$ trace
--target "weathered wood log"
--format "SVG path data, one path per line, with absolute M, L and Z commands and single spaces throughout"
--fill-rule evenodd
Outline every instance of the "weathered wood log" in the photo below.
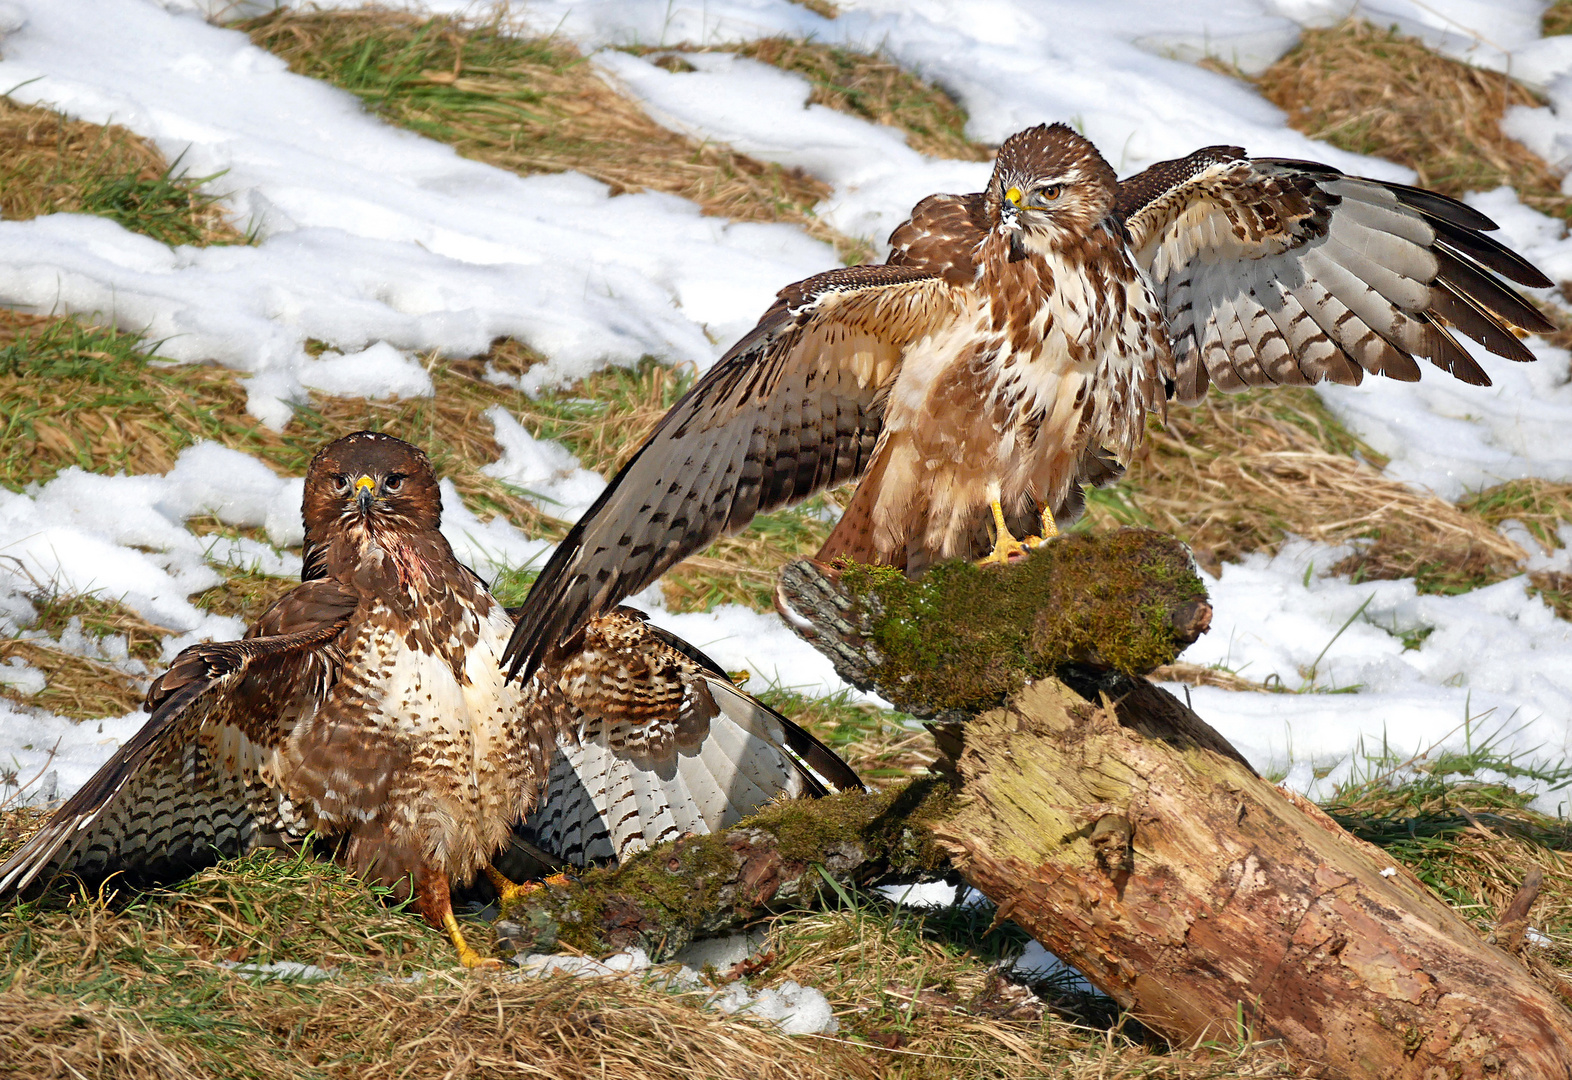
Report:
M 1202 720 L 1159 688 L 1124 674 L 1050 669 L 1052 650 L 1035 650 L 1018 588 L 1036 557 L 1025 566 L 989 569 L 999 577 L 971 596 L 977 577 L 958 572 L 911 585 L 892 575 L 852 570 L 833 583 L 811 567 L 798 566 L 777 595 L 791 620 L 853 680 L 950 722 L 981 712 L 963 724 L 958 808 L 929 825 L 965 878 L 1033 936 L 1154 1029 L 1176 1041 L 1278 1039 L 1306 1074 L 1348 1078 L 1572 1077 L 1572 1016 L 1511 957 L 1483 940 L 1415 878 L 1374 847 L 1350 836 L 1315 806 L 1264 781 Z M 1144 623 L 1136 639 L 1176 641 L 1172 604 L 1138 608 Z M 1106 649 L 1075 657 L 1129 673 L 1164 651 Z M 969 632 L 952 618 L 923 625 L 931 611 L 965 614 L 982 628 Z
M 506 906 L 496 925 L 499 945 L 517 952 L 547 951 L 562 946 L 597 955 L 637 945 L 659 962 L 697 938 L 730 932 L 775 911 L 820 905 L 837 887 L 936 880 L 950 872 L 948 854 L 928 834 L 927 825 L 950 811 L 956 791 L 945 779 L 925 778 L 880 793 L 850 792 L 811 801 L 789 802 L 770 806 L 736 828 L 719 834 L 687 837 L 633 857 L 619 868 L 591 870 L 568 884 L 548 886 Z
M 916 595 L 905 591 L 900 575 L 874 570 L 867 575 L 873 598 L 852 605 L 835 581 L 803 563 L 787 569 L 790 596 L 839 628 L 822 638 L 853 658 L 850 676 L 867 684 L 870 664 L 901 650 L 873 633 L 873 616 L 887 614 L 878 596 L 887 594 L 896 616 L 922 632 L 953 633 L 959 648 L 1000 658 L 981 677 L 943 659 L 935 662 L 941 674 L 961 674 L 942 693 L 936 679 L 914 680 L 879 666 L 880 673 L 912 691 L 910 697 L 894 696 L 920 714 L 964 716 L 1003 701 L 1032 672 L 1049 672 L 1069 661 L 1151 666 L 1169 661 L 1205 628 L 1211 612 L 1184 547 L 1159 534 L 1132 530 L 1112 541 L 1070 537 L 1003 576 L 960 564 L 938 568 Z M 684 839 L 632 859 L 620 869 L 591 871 L 569 886 L 548 888 L 508 907 L 497 928 L 501 945 L 519 951 L 545 950 L 559 944 L 593 953 L 637 945 L 656 958 L 667 956 L 695 938 L 727 932 L 773 911 L 816 904 L 832 892 L 831 880 L 843 886 L 933 880 L 950 872 L 947 853 L 928 837 L 925 829 L 947 807 L 951 789 L 943 781 L 923 780 L 897 793 L 843 795 L 808 803 L 772 807 L 725 834 Z M 946 597 L 976 595 L 979 591 L 994 615 L 1005 607 L 1011 615 L 985 624 L 972 609 L 952 607 Z M 1078 670 L 1094 695 L 1115 676 L 1085 666 Z M 854 650 L 849 641 L 860 629 L 870 636 Z M 812 622 L 799 616 L 797 626 L 811 630 Z M 874 660 L 856 667 L 856 656 Z

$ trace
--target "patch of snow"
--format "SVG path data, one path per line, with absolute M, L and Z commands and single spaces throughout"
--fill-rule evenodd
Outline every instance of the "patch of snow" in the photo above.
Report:
M 821 991 L 788 980 L 776 988 L 751 991 L 739 980 L 711 998 L 708 1003 L 710 1007 L 729 1015 L 739 1014 L 750 1019 L 759 1019 L 776 1023 L 786 1034 L 834 1033 L 840 1028 L 831 1006 Z
M 428 373 L 421 365 L 386 342 L 378 342 L 361 351 L 342 354 L 329 350 L 316 359 L 304 361 L 299 375 L 302 385 L 335 396 L 369 398 L 406 398 L 435 396 L 435 388 Z
M 544 511 L 568 522 L 576 521 L 605 489 L 607 483 L 599 474 L 581 467 L 578 459 L 558 443 L 536 439 L 504 408 L 495 405 L 484 413 L 494 424 L 496 440 L 503 450 L 503 458 L 482 468 L 482 472 L 522 490 Z

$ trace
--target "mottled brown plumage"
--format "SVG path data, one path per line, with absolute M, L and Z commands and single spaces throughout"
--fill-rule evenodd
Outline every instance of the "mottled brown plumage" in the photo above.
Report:
M 1502 278 L 1538 288 L 1550 283 L 1528 263 L 1485 235 L 1495 223 L 1452 199 L 1406 186 L 1352 178 L 1317 163 L 1248 158 L 1235 147 L 1210 147 L 1119 182 L 1096 148 L 1061 124 L 1022 131 L 1005 142 L 985 192 L 927 197 L 892 235 L 888 263 L 832 271 L 786 287 L 758 324 L 680 400 L 558 549 L 537 581 L 507 656 L 515 673 L 550 661 L 581 626 L 721 534 L 744 526 L 753 515 L 860 474 L 858 490 L 819 556 L 891 563 L 914 572 L 936 559 L 980 554 L 1003 528 L 1018 535 L 1078 516 L 1084 486 L 1111 480 L 1141 438 L 1146 415 L 1219 387 L 1359 381 L 1366 372 L 1413 380 L 1422 357 L 1468 383 L 1489 381 L 1452 335 L 1459 331 L 1511 360 L 1531 359 L 1515 332 L 1546 332 L 1551 325 Z
M 710 817 L 681 817 L 687 831 L 703 831 L 706 821 L 745 814 L 778 794 L 822 794 L 812 767 L 842 786 L 851 770 L 784 718 L 758 723 L 760 738 L 736 737 L 712 724 L 712 683 L 725 677 L 686 658 L 683 643 L 654 632 L 626 632 L 627 616 L 614 612 L 584 628 L 581 648 L 522 688 L 504 678 L 499 661 L 514 619 L 455 555 L 439 531 L 441 503 L 436 476 L 423 452 L 390 436 L 362 431 L 326 446 L 312 461 L 304 489 L 305 581 L 266 612 L 240 641 L 198 645 L 183 651 L 148 691 L 149 722 L 0 869 L 0 895 L 61 874 L 163 876 L 242 852 L 261 842 L 299 840 L 311 833 L 335 844 L 338 858 L 366 879 L 409 896 L 432 925 L 449 929 L 465 963 L 480 962 L 453 922 L 449 884 L 468 882 L 511 842 L 513 828 L 544 798 L 569 802 L 586 786 L 564 760 L 594 758 L 598 791 L 617 793 L 602 775 L 635 759 L 647 763 L 638 805 L 618 807 L 622 841 L 608 856 L 633 850 L 625 836 L 668 803 L 703 801 Z M 668 791 L 659 773 L 677 774 L 681 753 L 704 758 L 704 767 L 681 771 L 689 786 Z M 609 809 L 604 796 L 574 803 L 575 820 L 590 821 Z M 766 771 L 777 781 L 763 793 L 734 778 L 743 770 Z
M 567 733 L 550 771 L 547 794 L 522 830 L 525 840 L 558 859 L 577 865 L 617 860 L 688 833 L 701 834 L 726 829 L 776 797 L 813 797 L 861 786 L 854 771 L 807 732 L 735 686 L 715 662 L 679 638 L 650 624 L 634 609 L 619 608 L 591 622 L 578 634 L 561 666 L 543 670 L 535 682 L 550 681 L 552 702 L 562 710 Z

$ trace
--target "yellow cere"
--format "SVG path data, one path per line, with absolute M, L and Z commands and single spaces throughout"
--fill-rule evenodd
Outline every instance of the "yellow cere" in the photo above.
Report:
M 362 475 L 355 482 L 355 492 L 357 496 L 362 489 L 375 489 L 375 482 L 371 477 Z
M 1019 205 L 1022 197 L 1022 192 L 1020 188 L 1016 187 L 1010 187 L 1005 194 L 1005 198 L 1013 205 Z

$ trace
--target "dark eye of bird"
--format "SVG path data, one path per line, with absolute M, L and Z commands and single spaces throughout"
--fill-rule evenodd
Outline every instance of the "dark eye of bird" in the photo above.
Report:
M 406 476 L 402 474 L 393 473 L 388 475 L 383 484 L 383 490 L 390 493 L 395 493 L 399 491 Z
M 1040 200 L 1044 202 L 1051 202 L 1057 200 L 1062 193 L 1062 185 L 1055 184 L 1046 186 L 1042 188 L 1039 194 Z
M 334 474 L 332 478 L 336 489 L 341 493 L 347 491 L 349 486 L 349 479 L 347 475 L 341 474 Z

